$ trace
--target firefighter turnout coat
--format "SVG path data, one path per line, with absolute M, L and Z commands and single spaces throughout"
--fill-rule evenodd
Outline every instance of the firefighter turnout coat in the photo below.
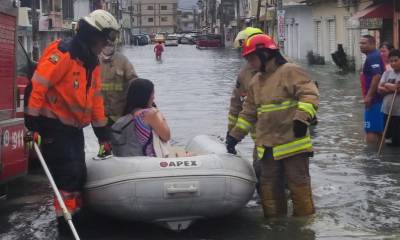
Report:
M 115 52 L 111 58 L 107 59 L 100 57 L 101 66 L 102 86 L 102 92 L 104 100 L 106 115 L 108 117 L 115 122 L 118 118 L 122 117 L 126 102 L 127 93 L 130 82 L 138 77 L 135 70 L 133 66 L 125 56 L 119 52 Z
M 236 84 L 232 92 L 230 100 L 230 104 L 228 116 L 228 131 L 230 131 L 236 124 L 238 117 L 239 114 L 242 110 L 242 106 L 245 99 L 247 95 L 247 91 L 249 87 L 250 82 L 253 77 L 257 72 L 257 70 L 253 68 L 247 63 L 240 71 L 237 78 Z
M 62 40 L 56 40 L 47 47 L 38 63 L 37 68 L 32 78 L 32 91 L 30 95 L 26 113 L 32 116 L 43 116 L 49 118 L 58 120 L 65 125 L 77 128 L 83 128 L 91 123 L 95 127 L 102 127 L 106 125 L 106 120 L 104 112 L 103 99 L 101 92 L 101 82 L 99 65 L 95 66 L 91 73 L 87 71 L 82 62 L 78 58 L 72 59 L 69 51 L 61 51 L 59 45 Z
M 319 103 L 319 94 L 316 86 L 311 80 L 308 74 L 296 64 L 288 63 L 278 66 L 275 64 L 275 60 L 271 60 L 266 65 L 266 73 L 259 72 L 252 79 L 248 90 L 247 97 L 243 105 L 243 109 L 239 115 L 236 125 L 229 134 L 238 139 L 242 139 L 248 132 L 251 128 L 255 127 L 256 131 L 256 140 L 257 152 L 260 160 L 263 156 L 266 149 L 271 149 L 273 158 L 278 160 L 292 156 L 302 152 L 312 152 L 312 144 L 309 134 L 301 138 L 295 138 L 293 128 L 293 121 L 298 120 L 309 125 L 309 122 L 316 114 L 317 107 Z

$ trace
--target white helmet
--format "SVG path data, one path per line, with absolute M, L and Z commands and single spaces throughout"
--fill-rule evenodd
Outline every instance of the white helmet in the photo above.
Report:
M 110 39 L 115 40 L 117 33 L 120 29 L 120 26 L 114 16 L 110 13 L 104 10 L 100 9 L 99 9 L 92 12 L 88 15 L 83 18 L 87 23 L 101 32 L 106 33 Z

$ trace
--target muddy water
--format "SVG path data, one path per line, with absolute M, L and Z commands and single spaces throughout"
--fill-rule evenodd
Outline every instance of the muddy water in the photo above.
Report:
M 319 82 L 321 97 L 321 105 L 319 111 L 319 123 L 313 131 L 315 150 L 315 156 L 311 162 L 311 170 L 313 191 L 317 212 L 312 218 L 286 218 L 273 221 L 263 219 L 261 207 L 252 201 L 244 209 L 232 215 L 216 219 L 199 221 L 186 231 L 179 233 L 174 233 L 156 226 L 141 223 L 117 221 L 99 216 L 92 216 L 81 233 L 83 239 L 225 239 L 233 240 L 258 239 L 400 239 L 400 150 L 385 148 L 384 156 L 377 158 L 376 149 L 367 149 L 363 143 L 362 118 L 362 107 L 357 74 L 341 74 L 332 66 L 306 67 L 315 80 Z M 192 46 L 181 45 L 177 47 L 167 47 L 161 62 L 155 60 L 151 46 L 127 48 L 123 51 L 133 63 L 140 77 L 154 81 L 156 88 L 156 102 L 166 117 L 172 130 L 174 141 L 182 145 L 192 137 L 198 134 L 206 134 L 224 137 L 226 133 L 228 102 L 238 69 L 243 63 L 237 52 L 229 49 L 209 50 L 198 50 Z M 51 200 L 52 196 L 47 183 L 43 176 L 37 173 L 33 173 L 10 184 L 9 200 L 0 201 L 0 239 L 57 239 L 57 234 Z M 252 142 L 246 138 L 239 146 L 240 152 L 250 160 L 252 148 Z

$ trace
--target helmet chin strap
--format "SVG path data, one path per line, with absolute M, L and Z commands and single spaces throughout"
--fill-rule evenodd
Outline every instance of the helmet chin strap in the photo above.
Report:
M 256 51 L 257 56 L 258 56 L 261 63 L 260 69 L 258 69 L 262 72 L 266 72 L 266 67 L 267 61 L 268 63 L 271 59 L 275 58 L 270 54 L 268 54 L 264 51 L 263 51 L 257 50 L 259 51 Z

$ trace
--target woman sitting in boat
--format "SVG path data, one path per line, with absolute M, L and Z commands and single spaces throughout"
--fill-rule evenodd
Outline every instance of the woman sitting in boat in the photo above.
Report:
M 163 115 L 158 109 L 154 107 L 154 85 L 150 80 L 144 79 L 137 79 L 130 84 L 127 96 L 127 101 L 123 116 L 114 123 L 112 127 L 112 142 L 113 154 L 116 156 L 140 156 L 163 157 L 168 157 L 167 149 L 163 149 L 171 137 L 170 129 Z M 154 146 L 155 142 L 157 146 Z

